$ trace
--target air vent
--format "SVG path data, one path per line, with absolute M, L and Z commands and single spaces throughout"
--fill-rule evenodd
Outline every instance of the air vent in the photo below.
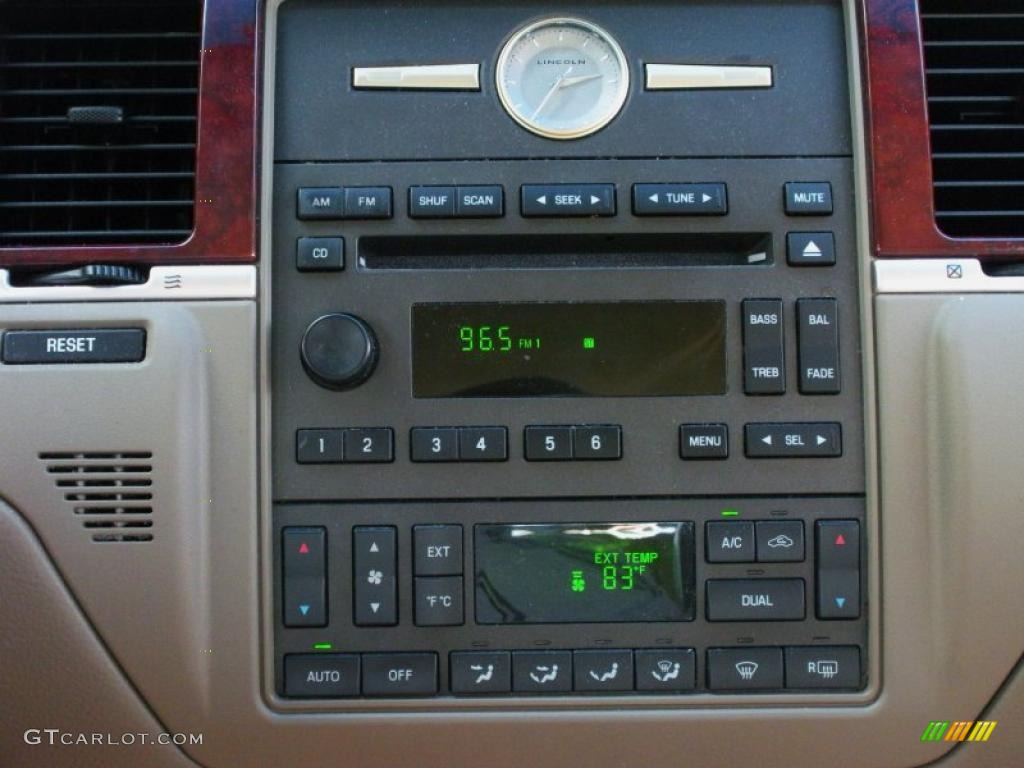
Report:
M 94 542 L 147 542 L 153 540 L 152 454 L 148 452 L 98 453 L 57 452 L 39 454 L 53 480 L 62 500 L 80 520 Z
M 182 242 L 189 237 L 193 227 L 201 10 L 201 0 L 0 0 L 0 245 L 36 246 Z
M 920 0 L 926 68 L 937 225 L 944 233 L 956 237 L 1024 237 L 1024 0 Z

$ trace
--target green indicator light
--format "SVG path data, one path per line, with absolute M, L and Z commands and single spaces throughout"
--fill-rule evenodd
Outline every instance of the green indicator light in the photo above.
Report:
M 584 337 L 582 341 L 582 345 L 584 349 L 594 349 L 596 346 L 596 339 L 593 337 Z
M 720 513 L 722 517 L 737 517 L 741 514 L 736 510 L 724 510 Z
M 333 650 L 333 645 L 329 642 L 320 642 L 322 643 L 317 643 L 313 645 L 313 650 Z
M 571 573 L 571 590 L 574 592 L 584 592 L 586 587 L 583 571 L 579 570 L 573 570 Z

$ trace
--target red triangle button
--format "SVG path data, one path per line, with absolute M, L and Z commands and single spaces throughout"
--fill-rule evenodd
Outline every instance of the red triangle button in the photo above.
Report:
M 308 554 L 310 550 L 306 542 L 302 542 L 300 545 L 298 550 L 299 554 Z
M 835 540 L 835 546 L 845 546 L 846 541 L 843 535 L 839 533 Z

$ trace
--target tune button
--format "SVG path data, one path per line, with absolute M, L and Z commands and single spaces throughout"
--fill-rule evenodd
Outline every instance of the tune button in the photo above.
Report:
M 372 328 L 363 320 L 351 314 L 336 313 L 322 316 L 313 322 L 307 329 L 301 341 L 301 359 L 307 374 L 319 385 L 329 389 L 344 390 L 354 388 L 368 379 L 377 364 L 378 356 L 378 343 Z

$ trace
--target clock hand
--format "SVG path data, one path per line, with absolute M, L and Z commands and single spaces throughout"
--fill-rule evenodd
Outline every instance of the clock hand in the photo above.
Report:
M 562 83 L 572 70 L 574 66 L 570 66 L 563 74 L 559 76 L 532 115 L 530 119 L 535 120 L 541 112 L 547 105 L 553 96 L 560 90 Z
M 584 75 L 568 78 L 563 78 L 560 85 L 560 89 L 564 89 L 576 85 L 596 79 L 602 78 L 604 74 L 598 73 L 596 74 Z

